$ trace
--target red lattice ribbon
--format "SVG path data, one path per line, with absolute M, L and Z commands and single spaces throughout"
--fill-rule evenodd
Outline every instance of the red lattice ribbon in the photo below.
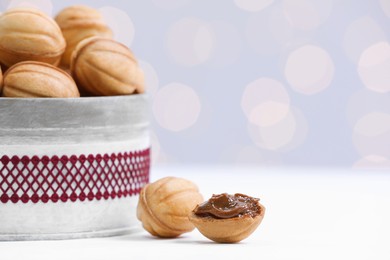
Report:
M 21 202 L 26 203 L 31 202 L 36 203 L 41 202 L 46 203 L 50 201 L 55 203 L 60 201 L 65 202 L 69 201 L 104 200 L 131 196 L 139 193 L 141 188 L 149 181 L 150 155 L 150 149 L 146 149 L 140 151 L 119 153 L 90 155 L 70 156 L 41 156 L 43 157 L 34 156 L 30 157 L 26 156 L 21 157 L 15 156 L 10 157 L 5 155 L 0 158 L 0 201 L 3 203 L 11 202 L 16 203 Z

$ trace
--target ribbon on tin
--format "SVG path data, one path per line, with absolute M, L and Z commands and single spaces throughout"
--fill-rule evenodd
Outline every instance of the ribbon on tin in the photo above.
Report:
M 149 182 L 150 156 L 150 148 L 143 150 L 120 153 L 89 155 L 55 156 L 21 156 L 23 157 L 13 156 L 10 157 L 5 155 L 0 158 L 0 202 L 3 203 L 26 203 L 30 202 L 35 203 L 41 202 L 45 203 L 70 202 L 91 200 L 105 200 L 130 196 L 138 194 L 143 186 Z

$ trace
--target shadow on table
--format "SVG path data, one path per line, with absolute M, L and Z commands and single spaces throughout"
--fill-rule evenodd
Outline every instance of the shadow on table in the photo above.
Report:
M 158 241 L 165 242 L 169 241 L 170 243 L 183 244 L 191 245 L 189 244 L 198 245 L 212 245 L 221 246 L 230 245 L 228 246 L 237 245 L 241 245 L 246 243 L 244 242 L 230 244 L 222 243 L 217 243 L 207 239 L 196 238 L 192 238 L 187 236 L 182 236 L 174 238 L 161 238 L 152 236 L 148 234 L 140 233 L 134 233 L 136 234 L 132 234 L 121 236 L 112 237 L 109 239 L 113 240 L 126 241 L 151 241 L 155 242 Z

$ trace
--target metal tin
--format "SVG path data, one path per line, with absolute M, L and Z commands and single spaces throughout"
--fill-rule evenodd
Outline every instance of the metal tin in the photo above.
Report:
M 116 235 L 126 233 L 138 226 L 135 209 L 139 191 L 149 180 L 149 150 L 150 146 L 148 126 L 147 96 L 143 95 L 105 97 L 90 97 L 73 99 L 43 98 L 32 99 L 0 98 L 0 240 L 59 239 Z

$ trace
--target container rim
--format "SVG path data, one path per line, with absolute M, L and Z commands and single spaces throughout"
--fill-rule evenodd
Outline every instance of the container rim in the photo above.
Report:
M 58 101 L 81 101 L 85 100 L 94 101 L 94 100 L 98 101 L 114 99 L 129 99 L 142 98 L 146 98 L 149 96 L 146 92 L 141 94 L 120 95 L 106 96 L 89 96 L 85 97 L 69 98 L 46 97 L 31 97 L 27 98 L 19 97 L 0 97 L 0 103 L 2 99 L 3 100 L 11 101 L 12 100 L 16 102 L 21 101 L 26 101 L 24 102 L 33 101 L 47 102 Z
M 129 134 L 131 132 L 143 131 L 148 126 L 149 110 L 148 98 L 146 94 L 135 94 L 135 95 L 74 98 L 8 98 L 0 99 L 0 140 L 4 143 L 12 144 L 29 142 L 30 139 L 51 142 L 51 137 L 56 140 L 65 139 L 65 135 L 74 140 L 83 140 L 107 138 L 116 140 L 120 137 L 125 138 L 123 133 Z

